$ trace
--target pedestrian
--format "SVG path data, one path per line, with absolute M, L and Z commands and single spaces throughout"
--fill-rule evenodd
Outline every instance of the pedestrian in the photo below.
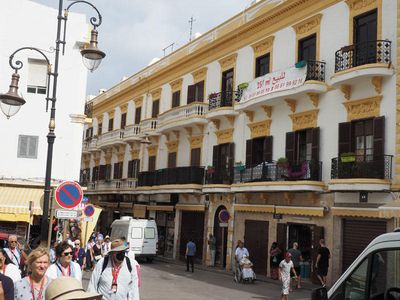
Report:
M 130 260 L 134 266 L 137 272 L 138 281 L 138 285 L 140 289 L 140 278 L 141 280 L 140 273 L 140 265 L 135 258 L 135 254 L 129 246 L 128 242 L 127 242 L 125 237 L 120 237 L 120 238 L 123 242 L 127 250 L 125 252 L 127 256 Z
M 86 266 L 87 270 L 93 270 L 94 267 L 93 262 L 94 262 L 93 247 L 95 243 L 93 238 L 91 236 L 88 241 L 86 245 Z
M 216 238 L 211 234 L 209 234 L 208 245 L 209 245 L 210 257 L 210 267 L 215 267 L 215 263 L 216 247 Z
M 80 247 L 80 240 L 78 239 L 76 239 L 74 243 L 75 249 L 74 247 L 73 256 L 73 261 L 79 264 L 81 268 L 81 270 L 83 270 L 86 264 L 86 253 L 84 249 Z
M 277 242 L 273 242 L 271 246 L 269 254 L 270 254 L 270 261 L 271 277 L 272 279 L 277 280 L 279 279 L 279 266 L 281 259 L 282 252 L 279 248 Z
M 102 296 L 101 294 L 89 292 L 85 292 L 82 286 L 82 283 L 76 279 L 72 277 L 61 277 L 52 281 L 48 287 L 45 294 L 45 299 L 48 300 L 71 300 L 69 299 L 101 300 Z
M 292 248 L 288 250 L 288 254 L 289 252 L 291 255 L 291 259 L 294 265 L 294 270 L 295 270 L 297 275 L 296 286 L 297 289 L 301 288 L 300 263 L 303 259 L 301 251 L 297 248 L 299 248 L 299 246 L 297 242 L 294 242 Z
M 58 244 L 58 242 L 56 241 L 54 241 L 51 246 L 49 251 L 50 263 L 54 263 L 56 260 L 56 256 L 55 249 Z
M 326 286 L 326 277 L 328 272 L 329 264 L 329 260 L 331 256 L 330 253 L 329 249 L 326 247 L 324 239 L 320 239 L 319 244 L 320 245 L 318 251 L 317 259 L 316 260 L 315 267 L 317 271 L 317 276 L 323 288 Z
M 240 262 L 245 254 L 246 257 L 249 257 L 249 253 L 247 249 L 247 248 L 244 247 L 244 243 L 240 240 L 238 242 L 238 246 L 235 251 L 235 256 L 237 263 L 241 263 Z
M 193 274 L 194 270 L 194 259 L 196 252 L 196 246 L 193 240 L 194 239 L 189 239 L 189 241 L 186 245 L 186 250 L 185 254 L 186 258 L 186 271 L 189 272 L 189 263 L 191 266 L 191 270 Z
M 13 282 L 18 282 L 21 278 L 21 272 L 19 268 L 15 265 L 12 263 L 5 250 L 4 249 L 0 249 L 0 273 L 7 276 L 11 278 Z
M 289 290 L 290 290 L 291 274 L 292 273 L 294 274 L 295 278 L 297 278 L 297 274 L 294 268 L 294 265 L 291 259 L 293 257 L 292 256 L 288 251 L 285 256 L 285 259 L 280 262 L 279 267 L 279 279 L 282 283 L 282 285 L 281 300 L 288 300 Z
M 8 239 L 8 248 L 3 248 L 6 252 L 12 263 L 21 269 L 22 261 L 23 254 L 21 250 L 22 246 L 18 243 L 17 236 L 15 235 L 10 235 Z
M 77 263 L 72 261 L 73 253 L 73 249 L 67 241 L 64 241 L 57 245 L 56 250 L 56 254 L 57 258 L 56 262 L 51 265 L 48 269 L 46 274 L 49 278 L 54 279 L 64 276 L 67 277 L 73 277 L 80 281 L 82 280 L 82 274 L 80 265 Z
M 92 248 L 93 256 L 93 263 L 95 264 L 103 257 L 102 250 L 102 246 L 103 240 L 102 236 L 99 235 L 96 240 L 96 242 L 93 246 Z
M 126 247 L 121 239 L 112 241 L 110 251 L 108 255 L 98 261 L 92 274 L 88 287 L 88 291 L 101 293 L 104 300 L 139 300 L 139 292 L 137 270 L 132 267 L 133 265 L 129 258 L 126 255 Z
M 102 245 L 103 256 L 107 255 L 110 249 L 111 249 L 111 245 L 110 238 L 107 234 Z
M 0 300 L 14 300 L 14 284 L 11 278 L 7 276 L 0 273 Z
M 15 283 L 14 290 L 14 300 L 45 300 L 45 292 L 52 279 L 45 275 L 49 265 L 49 254 L 47 250 L 39 247 L 31 252 L 28 257 L 27 260 L 28 275 L 19 281 Z

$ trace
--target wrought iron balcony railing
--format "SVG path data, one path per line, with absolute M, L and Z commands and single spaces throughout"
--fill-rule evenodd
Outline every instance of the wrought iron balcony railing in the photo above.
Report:
M 393 156 L 389 155 L 379 155 L 381 156 L 373 155 L 353 155 L 355 156 L 337 157 L 332 159 L 331 178 L 334 179 L 366 178 L 383 179 L 390 180 L 392 175 L 392 162 Z
M 378 63 L 391 64 L 391 41 L 387 40 L 377 40 L 375 41 L 370 41 L 356 44 L 344 47 L 339 50 L 335 52 L 335 72 L 337 72 L 353 68 L 359 66 L 367 64 Z
M 314 80 L 324 82 L 325 80 L 325 67 L 326 63 L 325 62 L 310 60 L 308 60 L 307 63 L 307 70 L 306 81 L 309 80 Z
M 322 181 L 322 162 L 310 160 L 312 161 L 306 161 L 294 164 L 278 164 L 275 162 L 263 162 L 255 166 L 247 168 L 244 167 L 240 168 L 235 167 L 234 176 L 234 182 L 239 182 L 243 183 L 247 182 L 268 181 L 292 181 L 303 180 Z
M 198 167 L 188 166 L 186 167 L 181 167 L 161 169 L 155 171 L 139 172 L 138 179 L 138 186 L 157 186 L 161 185 L 182 184 L 204 184 L 204 167 Z
M 224 169 L 220 169 L 208 168 L 206 172 L 206 184 L 232 184 L 233 180 L 234 174 L 233 168 Z
M 220 91 L 222 92 L 211 93 L 208 97 L 209 107 L 209 111 L 215 109 L 223 107 L 232 107 L 234 102 L 235 101 L 239 101 L 241 95 L 239 91 Z

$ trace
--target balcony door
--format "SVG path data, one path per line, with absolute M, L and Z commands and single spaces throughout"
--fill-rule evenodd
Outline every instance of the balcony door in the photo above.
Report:
M 361 15 L 354 18 L 354 32 L 353 36 L 355 47 L 354 58 L 353 58 L 355 65 L 353 66 L 357 66 L 376 62 L 376 51 L 377 29 L 377 10 L 374 10 Z
M 319 127 L 315 128 L 312 128 L 290 132 L 286 132 L 286 158 L 292 163 L 296 164 L 300 164 L 305 161 L 319 161 Z
M 303 61 L 301 60 L 310 61 L 315 61 L 316 59 L 316 35 L 314 34 L 312 35 L 307 37 L 303 39 L 299 40 L 298 51 L 298 61 Z
M 221 107 L 227 106 L 231 106 L 232 105 L 233 93 L 233 85 L 234 69 L 232 68 L 222 73 L 222 82 Z
M 177 153 L 175 152 L 170 152 L 172 153 L 168 153 L 168 168 L 176 168 L 177 164 Z
M 222 144 L 214 146 L 213 151 L 213 167 L 215 168 L 215 172 L 213 175 L 213 179 L 214 183 L 224 183 L 228 184 L 231 183 L 233 177 L 234 155 L 234 149 L 235 143 L 225 143 L 227 144 Z

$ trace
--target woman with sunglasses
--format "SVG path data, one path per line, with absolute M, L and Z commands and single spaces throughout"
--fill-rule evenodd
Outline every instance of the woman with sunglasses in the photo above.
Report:
M 43 248 L 37 248 L 30 253 L 27 259 L 28 275 L 19 281 L 15 283 L 14 288 L 14 300 L 45 300 L 45 292 L 52 279 L 45 275 L 49 264 L 49 255 L 47 250 Z
M 19 268 L 12 263 L 5 250 L 4 249 L 0 249 L 0 273 L 9 277 L 15 282 L 19 281 L 21 278 L 21 273 Z
M 73 277 L 80 281 L 82 280 L 82 274 L 80 265 L 77 263 L 72 261 L 73 255 L 73 249 L 71 245 L 66 241 L 64 241 L 57 245 L 56 249 L 56 254 L 57 260 L 47 270 L 46 274 L 49 278 L 53 279 L 64 276 L 69 277 Z

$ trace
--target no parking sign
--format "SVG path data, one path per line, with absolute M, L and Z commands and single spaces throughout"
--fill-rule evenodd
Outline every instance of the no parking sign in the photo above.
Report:
M 59 185 L 56 190 L 55 195 L 56 200 L 60 207 L 68 209 L 71 209 L 77 206 L 81 203 L 83 195 L 82 189 L 80 185 L 78 183 L 70 181 L 66 181 Z

